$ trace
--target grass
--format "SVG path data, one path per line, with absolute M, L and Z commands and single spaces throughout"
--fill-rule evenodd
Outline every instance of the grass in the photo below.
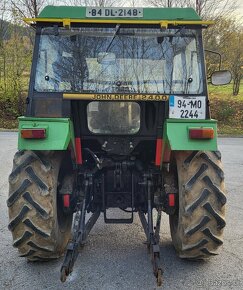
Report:
M 233 128 L 229 125 L 225 125 L 223 126 L 218 126 L 218 132 L 219 136 L 226 136 L 231 137 L 229 136 L 238 137 L 242 137 L 243 135 L 243 131 L 242 127 L 233 127 Z
M 220 86 L 209 85 L 208 88 L 209 93 L 211 97 L 220 96 L 221 99 L 227 99 L 230 97 L 232 97 L 235 101 L 235 99 L 239 101 L 243 101 L 243 82 L 240 87 L 240 91 L 238 95 L 237 96 L 233 96 L 232 91 L 233 93 L 233 84 L 224 85 Z
M 231 84 L 223 86 L 215 86 L 209 85 L 209 93 L 210 101 L 211 117 L 218 120 L 218 130 L 219 134 L 228 135 L 243 135 L 243 84 L 241 85 L 239 94 L 237 96 L 233 96 L 232 91 L 233 89 Z

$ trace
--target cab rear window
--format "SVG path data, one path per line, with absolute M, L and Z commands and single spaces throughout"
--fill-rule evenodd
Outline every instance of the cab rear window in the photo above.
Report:
M 140 107 L 138 103 L 134 102 L 113 102 L 95 101 L 88 104 L 87 109 L 88 127 L 91 132 L 97 134 L 126 135 L 135 134 L 139 131 L 140 127 Z

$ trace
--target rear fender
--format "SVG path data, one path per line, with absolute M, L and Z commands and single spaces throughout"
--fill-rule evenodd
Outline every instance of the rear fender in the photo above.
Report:
M 69 145 L 71 145 L 75 153 L 75 142 L 73 125 L 72 121 L 68 118 L 45 118 L 23 117 L 19 117 L 19 122 L 18 145 L 18 149 L 21 150 L 67 150 Z M 25 139 L 21 137 L 21 129 L 46 129 L 46 137 L 43 139 Z
M 213 151 L 218 151 L 217 142 L 217 121 L 212 119 L 208 120 L 196 120 L 174 119 L 166 119 L 164 126 L 163 139 L 162 158 L 162 162 L 170 162 L 170 155 L 171 151 L 187 150 L 194 151 L 192 150 Z M 191 139 L 189 136 L 189 129 L 192 128 L 212 128 L 214 131 L 214 137 L 211 139 Z

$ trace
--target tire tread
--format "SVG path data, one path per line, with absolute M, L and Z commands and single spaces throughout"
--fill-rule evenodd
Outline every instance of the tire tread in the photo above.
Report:
M 223 229 L 226 225 L 225 218 L 225 209 L 226 199 L 224 183 L 224 174 L 222 169 L 220 152 L 216 152 L 194 151 L 196 152 L 180 151 L 175 157 L 177 161 L 179 192 L 179 210 L 176 217 L 170 216 L 170 220 L 172 239 L 178 253 L 181 258 L 196 259 L 208 258 L 217 254 L 217 250 L 223 243 L 222 237 Z
M 26 257 L 29 261 L 48 260 L 60 257 L 64 250 L 70 236 L 71 224 L 71 216 L 64 232 L 55 229 L 55 225 L 58 221 L 54 211 L 53 204 L 57 198 L 52 195 L 56 194 L 57 177 L 61 163 L 61 154 L 52 152 L 43 154 L 35 151 L 20 151 L 15 154 L 13 162 L 13 170 L 9 177 L 9 197 L 7 201 L 9 212 L 10 222 L 8 226 L 13 236 L 13 246 L 18 248 L 21 257 Z

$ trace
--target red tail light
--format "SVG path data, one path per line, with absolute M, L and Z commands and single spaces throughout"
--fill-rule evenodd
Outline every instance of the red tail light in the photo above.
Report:
M 192 139 L 213 139 L 214 137 L 214 129 L 212 128 L 190 128 L 189 131 L 189 138 Z
M 168 194 L 168 202 L 170 207 L 174 207 L 175 205 L 175 194 L 171 193 L 172 194 Z
M 46 138 L 46 129 L 21 129 L 21 137 L 25 139 L 42 139 Z
M 66 194 L 64 195 L 63 196 L 63 204 L 65 208 L 69 208 L 70 206 L 70 194 Z

